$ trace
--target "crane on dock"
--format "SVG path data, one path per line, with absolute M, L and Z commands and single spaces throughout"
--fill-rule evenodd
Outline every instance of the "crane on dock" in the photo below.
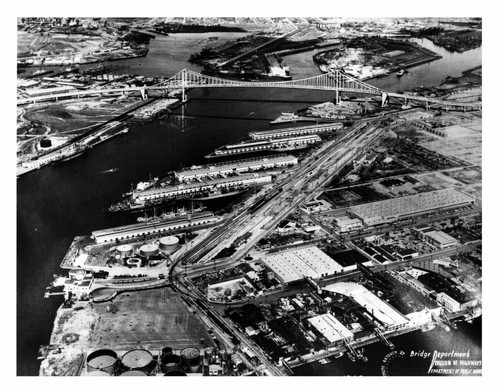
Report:
M 384 336 L 383 332 L 377 327 L 375 327 L 374 330 L 377 337 L 387 346 L 392 350 L 395 348 L 394 344 Z

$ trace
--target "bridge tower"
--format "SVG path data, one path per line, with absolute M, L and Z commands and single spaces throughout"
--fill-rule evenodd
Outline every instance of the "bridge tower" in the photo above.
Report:
M 182 95 L 182 103 L 184 103 L 187 101 L 187 97 L 185 89 L 186 85 L 186 73 L 184 68 L 181 72 L 181 77 Z

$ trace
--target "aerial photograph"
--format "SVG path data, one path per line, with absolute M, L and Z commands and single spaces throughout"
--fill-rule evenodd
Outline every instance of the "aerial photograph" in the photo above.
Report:
M 219 17 L 158 16 L 142 17 L 17 16 L 17 128 L 15 232 L 15 376 L 256 376 L 337 377 L 354 376 L 481 377 L 483 368 L 482 271 L 482 17 L 466 17 L 408 17 L 305 16 Z

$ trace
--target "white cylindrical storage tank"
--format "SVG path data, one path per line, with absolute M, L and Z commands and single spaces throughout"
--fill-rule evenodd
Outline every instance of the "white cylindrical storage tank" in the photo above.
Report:
M 152 355 L 149 351 L 142 349 L 134 349 L 124 354 L 121 360 L 122 365 L 125 370 L 135 370 L 147 372 L 151 372 L 155 365 L 154 360 Z
M 120 257 L 124 257 L 128 256 L 132 254 L 133 248 L 132 246 L 127 244 L 122 244 L 124 245 L 119 245 L 117 248 L 118 254 L 119 252 Z
M 140 254 L 145 257 L 147 258 L 154 255 L 158 254 L 158 245 L 154 244 L 145 244 L 140 247 Z
M 160 238 L 159 243 L 160 241 L 160 249 L 168 254 L 170 254 L 174 252 L 178 249 L 180 245 L 179 242 L 179 238 L 175 236 L 168 236 Z
M 103 371 L 111 375 L 114 373 L 116 363 L 117 359 L 117 355 L 114 351 L 107 349 L 97 350 L 91 353 L 87 357 L 87 372 L 98 371 Z

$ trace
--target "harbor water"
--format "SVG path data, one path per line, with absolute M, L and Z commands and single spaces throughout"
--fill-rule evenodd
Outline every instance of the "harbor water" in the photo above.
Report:
M 131 185 L 148 179 L 150 175 L 163 177 L 172 170 L 205 162 L 204 156 L 223 144 L 241 139 L 251 131 L 269 128 L 269 121 L 275 119 L 282 112 L 291 112 L 312 104 L 332 99 L 331 93 L 300 90 L 257 89 L 209 89 L 189 91 L 188 96 L 191 100 L 168 117 L 131 129 L 129 133 L 97 146 L 78 158 L 31 172 L 17 179 L 17 375 L 38 375 L 39 365 L 37 358 L 39 346 L 49 344 L 56 312 L 63 300 L 59 297 L 44 299 L 45 288 L 52 280 L 53 274 L 61 272 L 59 265 L 75 236 L 87 235 L 96 230 L 134 222 L 139 215 L 132 213 L 113 214 L 105 211 L 110 205 L 121 199 L 121 194 L 129 190 Z M 221 33 L 206 34 L 182 34 L 153 39 L 149 55 L 143 58 L 118 61 L 130 67 L 130 73 L 171 76 L 184 67 L 195 69 L 186 60 L 191 52 L 200 50 L 202 44 L 210 35 L 222 36 Z M 296 373 L 300 375 L 378 375 L 375 369 L 365 371 L 366 363 L 352 363 L 343 357 L 325 365 L 312 364 L 300 367 Z M 481 338 L 481 327 L 475 325 L 447 333 L 435 330 L 445 345 L 453 342 L 453 336 L 475 343 Z M 453 73 L 480 65 L 480 48 L 477 55 L 445 53 L 440 61 L 447 61 L 448 56 L 459 56 L 463 61 L 453 60 Z M 299 61 L 302 76 L 320 74 L 309 51 L 287 59 L 293 73 L 294 61 Z M 406 346 L 415 345 L 416 349 L 424 339 L 419 334 L 402 336 Z M 386 351 L 382 345 L 366 346 L 367 353 L 383 355 Z M 433 81 L 428 74 L 412 79 L 415 87 Z M 378 83 L 386 83 L 388 89 L 400 88 L 391 84 L 390 78 L 374 80 Z M 113 172 L 108 171 L 113 168 L 119 168 Z

